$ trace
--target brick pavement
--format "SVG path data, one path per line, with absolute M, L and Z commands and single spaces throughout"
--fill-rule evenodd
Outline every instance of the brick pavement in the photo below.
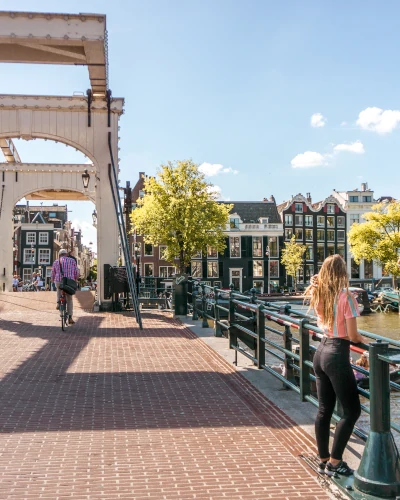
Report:
M 76 313 L 77 323 L 65 333 L 61 331 L 58 314 L 54 309 L 54 293 L 0 294 L 0 500 L 61 499 L 157 499 L 324 499 L 329 498 L 313 472 L 297 457 L 301 453 L 315 453 L 314 444 L 309 437 L 217 354 L 181 324 L 160 313 L 144 314 L 144 331 L 137 329 L 133 317 L 124 314 L 92 313 L 87 311 L 84 299 L 80 298 Z

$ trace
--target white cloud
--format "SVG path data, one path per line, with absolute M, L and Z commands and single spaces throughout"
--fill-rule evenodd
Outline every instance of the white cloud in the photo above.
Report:
M 83 243 L 85 246 L 89 246 L 90 241 L 93 243 L 92 247 L 94 251 L 97 251 L 97 231 L 93 224 L 87 221 L 76 218 L 72 220 L 72 228 L 77 231 L 81 229 L 82 233 Z
M 400 110 L 385 110 L 375 107 L 369 107 L 360 112 L 357 122 L 356 122 L 359 127 L 365 130 L 370 130 L 382 135 L 392 132 L 397 127 L 400 122 Z
M 339 152 L 343 151 L 355 153 L 359 154 L 363 154 L 365 151 L 363 143 L 359 140 L 349 144 L 339 144 L 334 147 L 334 152 Z
M 219 164 L 214 164 L 206 163 L 207 162 L 203 163 L 199 166 L 199 171 L 202 172 L 205 176 L 210 177 L 215 176 L 220 174 L 224 174 L 231 173 L 235 175 L 238 174 L 238 170 L 235 170 L 230 167 L 224 167 L 223 165 Z
M 347 126 L 347 122 L 346 121 L 342 121 L 340 125 L 342 127 L 343 127 Z
M 292 168 L 307 168 L 323 166 L 327 165 L 326 159 L 326 155 L 323 155 L 317 152 L 307 151 L 303 153 L 296 155 L 291 161 Z
M 230 199 L 230 198 L 223 196 L 221 187 L 217 185 L 209 185 L 208 187 L 208 191 L 214 194 L 216 200 L 227 201 L 231 200 Z
M 324 127 L 327 121 L 327 117 L 326 119 L 321 113 L 314 113 L 311 117 L 310 123 L 312 127 L 317 128 Z

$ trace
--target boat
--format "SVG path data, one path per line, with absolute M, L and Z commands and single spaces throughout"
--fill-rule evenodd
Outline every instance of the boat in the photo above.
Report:
M 379 295 L 379 297 L 389 303 L 393 306 L 399 309 L 400 291 L 398 290 L 383 290 Z
M 390 381 L 399 384 L 400 382 L 400 370 L 398 369 L 397 369 L 389 373 Z M 359 387 L 363 389 L 368 389 L 369 387 L 369 378 L 370 377 L 366 376 L 363 378 L 357 381 L 358 388 Z

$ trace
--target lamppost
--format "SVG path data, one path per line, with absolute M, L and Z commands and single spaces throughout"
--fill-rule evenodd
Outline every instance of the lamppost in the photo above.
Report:
M 92 214 L 93 226 L 96 227 L 97 227 L 97 213 L 95 209 Z
M 34 243 L 31 243 L 31 279 L 32 281 L 33 274 L 34 258 Z
M 15 243 L 13 247 L 14 259 L 14 274 L 18 273 L 17 272 L 18 264 L 17 265 L 18 259 L 18 247 Z
M 84 190 L 87 190 L 89 185 L 90 177 L 90 175 L 86 169 L 83 174 L 82 172 L 82 179 Z
M 267 258 L 267 290 L 268 296 L 270 293 L 270 248 L 267 244 L 265 251 L 265 255 Z

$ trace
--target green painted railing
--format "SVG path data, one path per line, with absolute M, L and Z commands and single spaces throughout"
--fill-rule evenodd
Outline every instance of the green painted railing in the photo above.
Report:
M 315 394 L 312 358 L 317 347 L 309 341 L 318 342 L 323 336 L 323 332 L 316 324 L 316 317 L 301 311 L 297 311 L 289 305 L 283 305 L 257 299 L 255 289 L 250 296 L 234 292 L 232 284 L 229 291 L 193 281 L 188 305 L 194 321 L 201 317 L 203 327 L 209 327 L 208 319 L 212 321 L 215 337 L 227 336 L 230 348 L 235 350 L 235 364 L 239 353 L 248 358 L 259 368 L 266 371 L 281 381 L 285 387 L 299 393 L 301 401 L 306 401 L 318 407 L 318 401 Z M 355 370 L 369 377 L 369 390 L 359 388 L 360 394 L 371 402 L 369 408 L 364 404 L 361 405 L 363 411 L 370 415 L 370 430 L 368 434 L 362 429 L 356 426 L 353 432 L 366 442 L 364 454 L 354 478 L 336 481 L 348 494 L 352 491 L 380 498 L 394 498 L 400 495 L 400 463 L 398 451 L 390 430 L 400 432 L 400 426 L 390 419 L 390 389 L 400 391 L 400 385 L 390 380 L 389 364 L 400 364 L 400 342 L 366 331 L 358 330 L 370 342 L 362 344 L 351 344 L 351 353 L 358 354 L 369 350 L 370 371 L 352 364 Z M 278 372 L 266 364 L 266 353 L 273 356 L 284 365 L 284 374 Z M 335 422 L 340 420 L 340 409 L 332 416 Z

